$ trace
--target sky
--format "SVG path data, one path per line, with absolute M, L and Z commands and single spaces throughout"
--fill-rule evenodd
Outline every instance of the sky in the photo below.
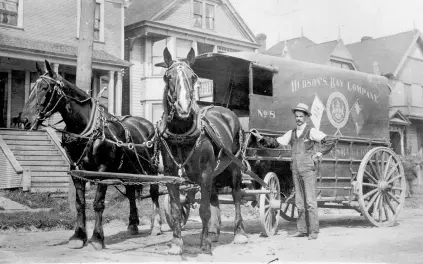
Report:
M 317 43 L 335 40 L 340 35 L 345 44 L 357 42 L 364 36 L 370 36 L 374 38 L 395 34 L 416 28 L 423 31 L 423 0 L 298 0 L 229 0 L 254 34 L 263 33 L 267 35 L 267 49 L 281 41 L 301 36 L 301 28 L 304 36 Z

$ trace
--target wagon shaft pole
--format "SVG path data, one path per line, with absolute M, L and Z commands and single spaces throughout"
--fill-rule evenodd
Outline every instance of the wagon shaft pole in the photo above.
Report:
M 185 182 L 185 179 L 180 177 L 156 175 L 141 175 L 122 173 L 97 172 L 80 170 L 79 170 L 69 172 L 73 176 L 82 177 L 88 179 L 100 179 L 98 180 L 107 179 L 120 179 L 124 181 L 141 182 L 147 182 L 154 183 L 158 182 L 169 183 L 171 182 L 180 184 Z

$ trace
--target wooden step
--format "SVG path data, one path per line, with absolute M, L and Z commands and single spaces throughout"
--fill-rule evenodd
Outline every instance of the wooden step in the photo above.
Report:
M 70 177 L 68 173 L 68 171 L 31 171 L 31 177 L 65 177 L 69 178 Z
M 16 159 L 19 161 L 25 160 L 29 160 L 33 161 L 40 160 L 38 161 L 48 160 L 52 161 L 52 160 L 56 161 L 61 160 L 59 161 L 64 161 L 66 162 L 65 158 L 62 156 L 61 155 L 44 157 L 45 156 L 31 156 L 19 155 L 15 155 Z
M 63 160 L 25 160 L 18 160 L 21 165 L 24 166 L 50 166 L 63 165 L 67 165 L 67 162 Z
M 30 135 L 34 136 L 47 135 L 47 132 L 45 131 L 37 131 L 19 130 L 12 130 L 4 129 L 6 130 L 1 129 L 0 131 L 0 135 L 25 135 Z
M 16 145 L 8 144 L 9 148 L 14 152 L 14 150 L 19 150 L 36 151 L 41 151 L 56 150 L 56 146 L 50 145 L 35 146 L 29 145 Z
M 29 141 L 49 140 L 49 138 L 46 134 L 42 135 L 1 135 L 1 132 L 0 134 L 5 141 L 11 140 L 22 141 L 20 140 Z
M 31 176 L 31 184 L 34 183 L 66 183 L 66 185 L 69 181 L 69 177 L 57 176 L 44 177 L 38 176 Z
M 31 186 L 31 192 L 42 193 L 46 192 L 51 193 L 56 193 L 54 192 L 63 193 L 67 193 L 68 191 L 68 187 L 55 188 L 47 187 L 42 187 L 32 188 Z
M 52 184 L 51 186 L 47 185 L 47 182 L 38 182 L 40 183 L 35 182 L 31 182 L 31 188 L 49 187 L 52 188 L 52 187 L 57 188 L 67 188 L 69 185 L 69 183 L 67 182 L 60 183 L 56 182 L 51 182 Z
M 49 145 L 52 146 L 53 142 L 50 140 L 12 140 L 8 140 L 6 141 L 8 145 L 23 145 L 40 146 L 45 146 Z
M 30 165 L 31 173 L 34 172 L 38 171 L 39 172 L 45 172 L 58 171 L 65 172 L 69 171 L 69 166 L 38 166 Z M 25 168 L 29 166 L 23 166 Z
M 57 150 L 56 149 L 52 150 L 51 149 L 49 150 L 13 150 L 13 153 L 18 156 L 20 155 L 29 156 L 58 156 L 62 157 L 61 153 Z

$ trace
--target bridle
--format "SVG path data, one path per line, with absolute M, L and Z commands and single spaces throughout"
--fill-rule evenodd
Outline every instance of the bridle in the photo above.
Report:
M 64 84 L 62 80 L 57 80 L 44 74 L 39 77 L 33 86 L 32 93 L 35 92 L 36 94 L 37 117 L 36 118 L 33 125 L 31 126 L 31 130 L 37 126 L 40 122 L 42 123 L 52 115 L 62 99 L 71 99 L 80 103 L 83 103 L 91 99 L 90 97 L 82 101 L 76 98 L 66 95 L 63 90 Z M 49 100 L 47 104 L 45 103 L 47 96 L 40 102 L 38 96 L 38 89 L 37 87 L 42 80 L 46 83 L 48 87 L 47 93 L 51 92 Z M 56 94 L 61 97 L 55 102 L 54 99 Z M 50 91 L 52 86 L 52 82 L 54 83 L 53 90 L 54 91 Z M 45 104 L 46 106 L 42 108 Z
M 191 106 L 194 96 L 194 89 L 193 84 L 197 81 L 198 77 L 194 72 L 190 66 L 186 63 L 184 61 L 176 60 L 166 71 L 163 78 L 166 84 L 165 88 L 165 92 L 167 97 L 167 101 L 171 108 L 170 109 L 167 122 L 173 121 L 172 120 L 176 111 L 177 97 L 177 89 L 175 89 L 175 92 L 171 94 L 170 91 L 169 78 L 170 80 L 170 71 L 175 70 L 175 68 L 177 72 L 176 83 L 180 82 L 181 76 L 182 76 L 188 80 L 190 80 L 188 89 L 189 89 L 189 95 L 190 99 L 189 108 L 191 112 Z M 192 76 L 193 80 L 190 79 L 185 70 L 187 69 L 192 72 Z

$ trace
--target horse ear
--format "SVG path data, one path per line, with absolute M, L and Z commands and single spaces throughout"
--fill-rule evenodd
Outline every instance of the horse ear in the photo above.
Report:
M 167 47 L 166 47 L 163 53 L 164 59 L 166 64 L 168 68 L 171 66 L 172 62 L 172 56 Z
M 57 75 L 56 74 L 52 69 L 52 68 L 47 60 L 45 60 L 45 63 L 47 71 L 50 77 L 55 78 L 56 78 Z
M 195 59 L 195 52 L 193 48 L 191 48 L 187 56 L 187 62 L 190 66 L 194 63 Z
M 38 62 L 36 62 L 36 69 L 39 75 L 43 75 L 43 71 L 41 69 L 40 64 L 39 66 Z

